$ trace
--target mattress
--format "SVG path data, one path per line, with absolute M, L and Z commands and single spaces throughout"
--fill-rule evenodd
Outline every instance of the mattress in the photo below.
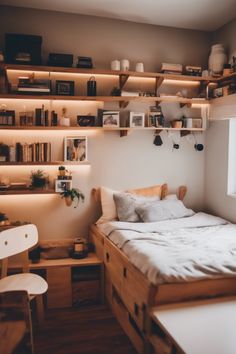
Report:
M 214 279 L 228 277 L 236 277 L 236 225 L 232 224 L 221 218 L 204 213 L 197 213 L 192 216 L 178 219 L 148 223 L 136 223 L 113 221 L 98 226 L 101 231 L 119 248 L 126 254 L 132 264 L 138 268 L 142 273 L 146 275 L 150 282 L 156 285 L 170 283 L 178 283 L 202 280 L 205 279 Z

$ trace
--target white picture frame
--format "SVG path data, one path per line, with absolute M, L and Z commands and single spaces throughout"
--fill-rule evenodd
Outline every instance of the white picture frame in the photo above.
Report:
M 145 113 L 143 112 L 130 112 L 130 127 L 133 128 L 143 128 L 145 125 Z
M 66 180 L 56 179 L 55 182 L 55 191 L 56 193 L 60 193 L 65 191 L 65 189 L 72 189 L 72 180 Z
M 67 136 L 69 137 L 65 137 L 64 144 L 64 161 L 67 162 L 87 162 L 88 160 L 88 147 L 87 149 L 88 141 L 87 136 Z
M 104 111 L 102 117 L 102 123 L 103 127 L 112 127 L 117 128 L 120 126 L 120 112 L 118 111 Z

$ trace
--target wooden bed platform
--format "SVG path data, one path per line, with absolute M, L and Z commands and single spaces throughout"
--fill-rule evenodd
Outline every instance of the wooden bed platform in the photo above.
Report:
M 103 261 L 105 266 L 105 292 L 106 298 L 113 310 L 113 311 L 122 327 L 130 339 L 139 354 L 156 353 L 149 341 L 150 335 L 150 325 L 152 308 L 158 305 L 182 302 L 191 300 L 236 294 L 236 283 L 235 278 L 224 278 L 220 279 L 196 281 L 187 283 L 165 284 L 156 286 L 150 283 L 143 273 L 134 266 L 130 262 L 126 255 L 103 234 L 96 225 L 92 225 L 90 229 L 90 241 L 94 244 L 96 253 L 99 259 Z M 182 200 L 186 192 L 186 188 L 182 193 L 181 198 Z
M 97 256 L 104 262 L 105 268 L 105 295 L 117 318 L 123 328 L 140 354 L 147 353 L 149 320 L 149 315 L 153 307 L 158 305 L 179 302 L 196 299 L 236 294 L 236 282 L 234 278 L 228 278 L 212 280 L 205 280 L 188 283 L 167 284 L 156 286 L 150 283 L 144 275 L 134 266 L 130 262 L 126 255 L 119 249 L 94 225 L 90 228 L 90 238 L 95 246 Z

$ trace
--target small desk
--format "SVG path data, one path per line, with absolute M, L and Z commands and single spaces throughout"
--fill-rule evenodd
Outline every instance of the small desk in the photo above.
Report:
M 98 283 L 99 281 L 100 302 L 104 303 L 104 283 L 103 264 L 94 253 L 89 253 L 87 258 L 79 259 L 74 259 L 70 258 L 46 260 L 42 259 L 37 263 L 30 263 L 29 265 L 31 272 L 36 272 L 42 270 L 44 271 L 48 285 L 48 290 L 46 295 L 47 299 L 47 307 L 52 308 L 71 307 L 73 303 L 73 288 L 72 274 L 74 269 L 78 267 L 78 272 L 91 268 L 91 272 L 94 266 L 99 268 L 99 276 Z M 79 292 L 86 297 L 86 290 L 91 293 L 93 291 L 92 286 L 93 281 L 89 281 L 89 277 L 88 280 L 78 282 Z M 8 268 L 14 272 L 21 268 L 19 264 L 10 264 Z
M 178 348 L 178 352 L 189 354 L 236 354 L 236 333 L 235 329 L 236 321 L 236 297 L 224 298 L 196 301 L 183 304 L 167 305 L 154 308 L 151 315 L 152 319 L 167 335 L 172 343 Z M 149 340 L 154 343 L 151 339 L 155 337 L 153 334 Z

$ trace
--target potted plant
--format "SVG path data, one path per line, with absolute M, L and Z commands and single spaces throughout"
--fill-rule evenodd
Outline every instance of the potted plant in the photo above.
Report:
M 61 198 L 65 198 L 65 202 L 67 206 L 71 206 L 74 200 L 75 202 L 76 200 L 76 205 L 73 207 L 75 208 L 77 207 L 81 199 L 82 203 L 83 202 L 85 198 L 83 193 L 78 189 L 77 188 L 74 188 L 70 189 L 66 189 L 62 192 L 60 193 L 61 197 Z
M 44 188 L 47 184 L 49 180 L 48 181 L 48 176 L 44 171 L 39 169 L 40 170 L 32 171 L 31 172 L 31 177 L 30 175 L 31 181 L 31 186 L 34 188 Z
M 5 214 L 0 212 L 0 226 L 10 225 L 10 224 L 9 220 Z

